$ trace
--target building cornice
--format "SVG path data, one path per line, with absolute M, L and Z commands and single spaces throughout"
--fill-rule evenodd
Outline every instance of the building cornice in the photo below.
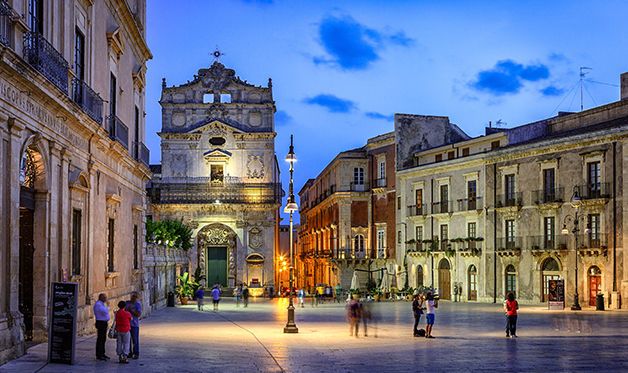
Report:
M 132 41 L 131 45 L 135 47 L 141 60 L 142 64 L 153 58 L 153 56 L 139 27 L 126 1 L 124 0 L 110 0 L 113 7 L 119 16 L 120 19 L 123 23 Z

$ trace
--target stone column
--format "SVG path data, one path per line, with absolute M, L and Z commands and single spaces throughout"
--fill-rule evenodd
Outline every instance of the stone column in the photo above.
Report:
M 9 263 L 7 267 L 9 280 L 7 284 L 8 288 L 7 293 L 8 304 L 7 306 L 8 310 L 11 314 L 18 315 L 19 311 L 18 287 L 19 281 L 19 212 L 20 190 L 19 177 L 21 156 L 23 131 L 25 127 L 14 118 L 9 118 L 8 122 L 10 133 L 10 153 L 8 162 L 9 166 L 9 175 L 15 175 L 8 179 L 8 185 L 7 185 L 10 203 L 7 207 L 8 211 L 6 215 L 8 217 L 7 222 L 8 229 L 7 233 L 8 243 L 8 251 Z

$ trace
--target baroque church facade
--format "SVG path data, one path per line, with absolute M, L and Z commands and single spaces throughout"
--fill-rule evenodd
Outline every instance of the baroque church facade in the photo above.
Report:
M 193 80 L 181 85 L 168 87 L 164 78 L 160 103 L 162 107 L 161 166 L 153 166 L 154 176 L 147 189 L 151 200 L 151 213 L 154 220 L 174 219 L 182 221 L 193 229 L 194 246 L 190 253 L 190 272 L 195 273 L 206 286 L 218 284 L 229 289 L 242 282 L 252 288 L 252 294 L 260 293 L 265 286 L 274 285 L 274 257 L 278 244 L 279 209 L 283 192 L 281 187 L 275 149 L 274 113 L 276 109 L 272 93 L 272 80 L 264 87 L 252 85 L 236 76 L 235 71 L 216 61 L 208 68 L 200 69 Z

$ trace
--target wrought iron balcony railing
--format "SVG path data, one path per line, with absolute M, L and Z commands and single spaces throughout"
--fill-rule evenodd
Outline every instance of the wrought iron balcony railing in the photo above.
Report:
M 444 201 L 440 202 L 434 202 L 432 205 L 432 214 L 453 212 L 453 206 L 452 201 Z
M 566 237 L 560 235 L 547 237 L 548 236 L 529 236 L 526 238 L 527 242 L 527 247 L 534 251 L 539 250 L 568 250 L 567 241 Z
M 532 192 L 533 203 L 537 204 L 554 203 L 559 203 L 564 201 L 564 188 L 560 187 L 561 188 L 556 188 L 544 190 L 537 190 Z
M 0 0 L 0 44 L 1 44 L 7 47 L 11 47 L 11 38 L 12 20 L 13 14 L 12 9 L 5 0 Z
M 117 116 L 113 115 L 108 117 L 108 126 L 109 134 L 110 138 L 117 141 L 123 145 L 127 150 L 129 146 L 128 128 Z
M 513 237 L 501 237 L 497 238 L 497 245 L 496 250 L 498 251 L 513 250 L 520 250 L 522 246 L 522 238 L 517 236 Z
M 460 199 L 456 202 L 458 202 L 458 211 L 465 211 L 480 210 L 483 208 L 482 197 L 476 197 L 474 198 Z
M 610 198 L 610 183 L 588 183 L 590 184 L 576 186 L 576 189 L 580 198 L 585 199 L 589 199 Z
M 385 178 L 374 179 L 374 187 L 382 187 L 382 188 L 387 186 L 387 179 Z
M 138 161 L 139 161 L 148 167 L 149 165 L 149 160 L 150 154 L 149 150 L 143 142 L 133 142 L 133 157 Z
M 68 63 L 63 57 L 41 34 L 34 32 L 28 32 L 24 34 L 24 56 L 27 62 L 31 65 L 62 91 L 67 95 L 68 93 Z
M 408 213 L 407 211 L 408 216 L 424 216 L 428 214 L 427 204 L 421 204 L 419 205 L 412 205 L 407 207 L 408 209 Z
M 148 189 L 148 194 L 153 203 L 171 204 L 186 203 L 194 204 L 198 203 L 207 204 L 221 204 L 226 203 L 249 204 L 269 204 L 280 203 L 283 194 L 280 183 L 236 183 L 226 182 L 219 184 L 208 182 L 166 183 L 152 182 Z
M 516 193 L 510 193 L 499 195 L 497 196 L 496 207 L 505 207 L 522 206 L 523 202 L 522 193 L 518 192 Z
M 604 233 L 596 233 L 592 232 L 592 233 L 582 235 L 578 235 L 578 249 L 586 249 L 607 248 L 608 246 L 608 234 Z
M 80 106 L 82 110 L 98 123 L 102 125 L 103 115 L 103 99 L 95 92 L 83 81 L 76 78 L 72 78 L 72 82 L 71 99 Z

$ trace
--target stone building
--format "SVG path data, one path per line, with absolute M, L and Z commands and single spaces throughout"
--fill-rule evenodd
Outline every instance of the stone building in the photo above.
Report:
M 330 285 L 340 284 L 345 289 L 349 289 L 354 272 L 357 268 L 362 288 L 366 287 L 368 281 L 380 282 L 382 274 L 391 275 L 400 273 L 396 265 L 395 192 L 395 147 L 394 132 L 369 139 L 364 147 L 342 152 L 335 157 L 316 178 L 308 180 L 299 193 L 301 204 L 297 260 L 298 285 L 310 288 L 321 282 Z
M 211 67 L 200 69 L 193 79 L 182 85 L 168 87 L 164 78 L 161 97 L 162 113 L 161 148 L 162 153 L 160 173 L 154 175 L 149 187 L 153 220 L 172 219 L 181 220 L 193 228 L 194 247 L 190 254 L 191 272 L 199 271 L 203 280 L 210 286 L 217 283 L 230 288 L 241 282 L 259 290 L 252 290 L 257 295 L 263 286 L 274 284 L 274 255 L 278 249 L 278 215 L 282 195 L 275 149 L 274 113 L 276 109 L 272 93 L 272 83 L 269 78 L 267 87 L 254 86 L 238 78 L 233 70 L 216 61 Z
M 547 302 L 550 292 L 550 280 L 565 280 L 565 302 L 567 307 L 574 303 L 576 276 L 580 306 L 594 306 L 597 293 L 604 294 L 608 307 L 617 308 L 628 294 L 628 263 L 625 259 L 623 226 L 626 218 L 624 201 L 626 173 L 623 164 L 628 146 L 628 93 L 624 88 L 620 101 L 577 113 L 561 113 L 557 116 L 513 128 L 487 128 L 485 136 L 459 141 L 445 141 L 407 152 L 398 160 L 397 181 L 399 195 L 405 207 L 397 217 L 397 222 L 408 227 L 407 235 L 398 248 L 405 248 L 411 284 L 436 287 L 442 298 L 451 299 L 457 284 L 463 301 L 501 301 L 507 292 L 515 292 L 520 301 L 530 303 Z M 408 123 L 403 116 L 396 116 L 396 132 L 404 131 Z M 435 124 L 420 120 L 418 126 L 428 131 Z M 628 74 L 622 74 L 622 87 L 627 80 Z
M 93 329 L 92 306 L 100 292 L 105 292 L 113 302 L 128 298 L 129 293 L 143 287 L 141 263 L 144 244 L 145 183 L 149 180 L 148 150 L 144 145 L 144 78 L 147 60 L 152 57 L 145 40 L 145 1 L 102 0 L 96 1 L 77 1 L 10 0 L 0 3 L 0 243 L 0 364 L 25 352 L 26 340 L 41 341 L 47 337 L 50 285 L 54 281 L 76 281 L 79 286 L 78 331 L 84 333 Z

